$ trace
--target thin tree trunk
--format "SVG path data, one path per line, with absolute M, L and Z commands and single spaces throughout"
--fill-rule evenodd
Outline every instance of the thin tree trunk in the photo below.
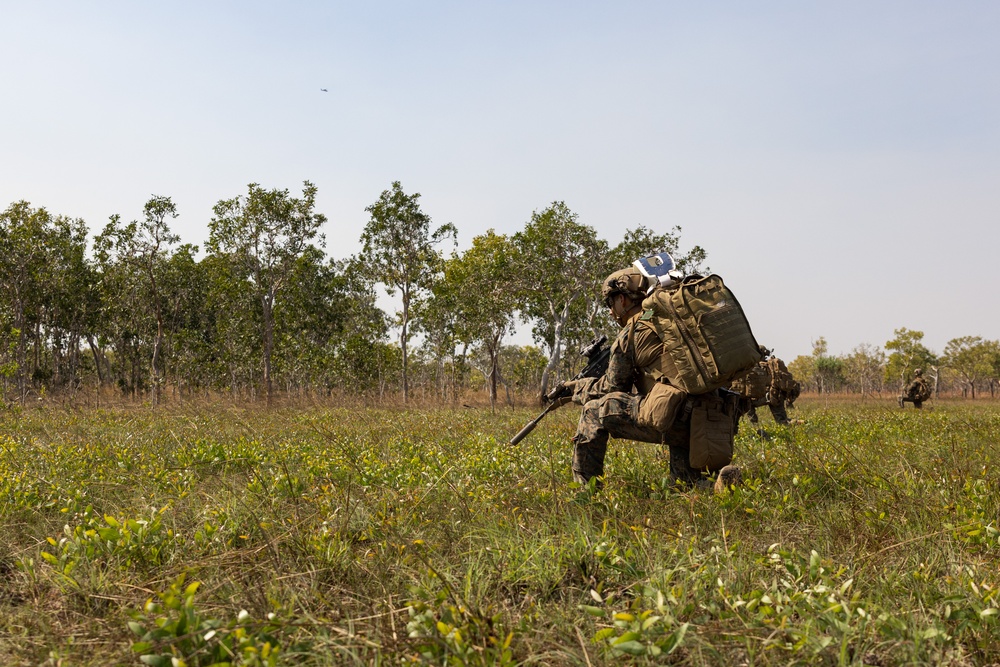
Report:
M 151 366 L 152 398 L 152 402 L 153 406 L 157 406 L 160 401 L 160 379 L 159 366 L 163 336 L 163 322 L 162 317 L 157 311 L 157 332 L 154 342 Z
M 266 395 L 266 404 L 269 408 L 272 403 L 273 389 L 272 385 L 271 368 L 273 345 L 273 295 L 265 294 L 262 300 L 263 310 L 263 377 Z
M 408 351 L 407 347 L 408 337 L 408 324 L 409 316 L 410 296 L 408 288 L 404 288 L 403 295 L 403 307 L 400 338 L 402 358 L 403 401 L 404 405 L 408 402 L 409 395 L 408 372 Z
M 555 323 L 553 334 L 553 342 L 550 357 L 542 376 L 540 389 L 539 402 L 544 402 L 544 397 L 548 393 L 550 376 L 556 371 L 561 360 L 563 332 L 568 315 L 570 302 L 568 300 L 564 305 L 561 313 L 557 317 L 553 308 L 552 312 Z

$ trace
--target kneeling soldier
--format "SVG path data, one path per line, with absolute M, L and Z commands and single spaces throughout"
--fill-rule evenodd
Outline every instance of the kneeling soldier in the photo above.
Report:
M 642 303 L 647 289 L 646 279 L 635 267 L 613 272 L 602 284 L 602 295 L 612 317 L 622 328 L 611 348 L 608 370 L 602 378 L 588 378 L 567 382 L 566 386 L 573 391 L 571 401 L 584 406 L 575 437 L 572 467 L 574 479 L 582 483 L 604 475 L 604 463 L 609 437 L 668 445 L 671 480 L 684 488 L 712 486 L 707 472 L 691 467 L 689 459 L 690 419 L 691 404 L 687 394 L 667 381 L 660 369 L 663 347 L 660 337 L 643 317 Z M 715 485 L 716 492 L 738 483 L 740 475 L 739 467 L 728 465 L 720 469 Z

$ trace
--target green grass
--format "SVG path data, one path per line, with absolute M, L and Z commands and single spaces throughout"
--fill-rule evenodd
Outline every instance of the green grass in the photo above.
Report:
M 744 487 L 721 497 L 670 490 L 666 460 L 655 446 L 612 440 L 605 489 L 597 494 L 570 484 L 570 442 L 578 412 L 569 406 L 550 416 L 516 449 L 505 443 L 534 413 L 530 411 L 310 409 L 263 411 L 210 408 L 95 411 L 30 410 L 0 415 L 0 651 L 4 664 L 314 664 L 544 664 L 835 665 L 986 664 L 999 662 L 1000 486 L 998 482 L 1000 407 L 990 401 L 939 403 L 920 412 L 881 402 L 811 402 L 792 414 L 807 422 L 787 429 L 761 418 L 772 439 L 761 439 L 744 423 L 738 436 L 736 461 L 744 469 Z

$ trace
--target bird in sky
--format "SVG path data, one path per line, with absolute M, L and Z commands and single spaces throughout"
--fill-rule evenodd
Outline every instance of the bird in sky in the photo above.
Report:
M 328 89 L 324 88 L 319 89 L 323 92 L 328 92 Z

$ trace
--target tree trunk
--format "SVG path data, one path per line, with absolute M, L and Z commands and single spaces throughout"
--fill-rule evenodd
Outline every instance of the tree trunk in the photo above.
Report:
M 153 406 L 157 406 L 160 401 L 160 392 L 161 388 L 159 366 L 163 337 L 163 320 L 161 315 L 157 311 L 157 332 L 154 342 L 151 366 L 152 398 L 152 402 Z
M 263 380 L 265 388 L 266 398 L 266 404 L 269 408 L 272 403 L 272 391 L 271 362 L 273 347 L 273 295 L 265 294 L 262 300 L 263 310 Z
M 408 335 L 408 325 L 410 301 L 409 289 L 404 286 L 403 295 L 403 308 L 401 322 L 401 330 L 400 337 L 402 360 L 403 404 L 407 404 L 409 395 L 408 374 L 408 351 L 407 347 Z
M 488 381 L 489 395 L 491 411 L 495 413 L 496 400 L 497 396 L 498 356 L 495 346 L 491 346 L 488 351 L 490 356 L 490 369 Z
M 566 301 L 561 312 L 557 317 L 553 308 L 552 312 L 555 323 L 553 334 L 553 341 L 548 364 L 544 370 L 542 375 L 539 399 L 540 404 L 544 402 L 544 397 L 548 393 L 550 376 L 556 371 L 561 360 L 563 331 L 568 318 L 570 301 Z

